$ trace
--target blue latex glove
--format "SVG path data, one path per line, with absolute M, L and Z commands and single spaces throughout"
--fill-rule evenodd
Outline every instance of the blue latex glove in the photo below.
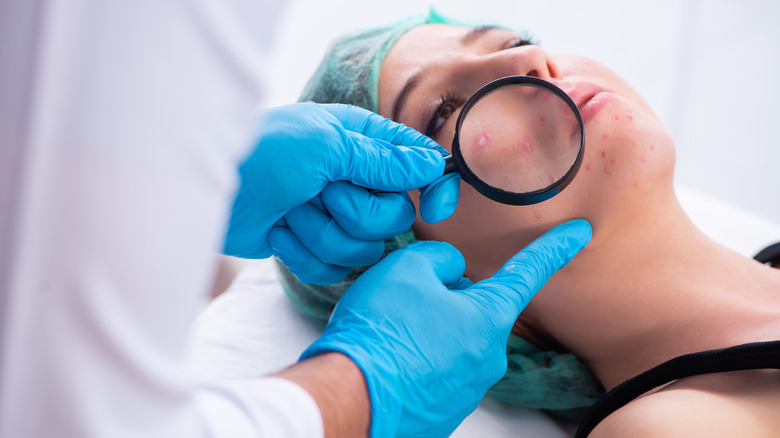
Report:
M 394 252 L 359 277 L 340 299 L 322 336 L 303 353 L 302 359 L 327 351 L 339 351 L 349 356 L 364 372 L 371 401 L 371 437 L 411 436 L 420 437 L 441 437 L 449 435 L 477 406 L 487 390 L 503 376 L 506 370 L 506 342 L 514 322 L 530 300 L 549 278 L 590 241 L 591 226 L 585 220 L 574 220 L 552 229 L 509 260 L 493 277 L 474 284 L 463 277 L 465 262 L 460 253 L 449 244 L 437 242 L 418 242 Z
M 384 240 L 409 229 L 416 216 L 414 206 L 405 191 L 421 188 L 420 217 L 430 224 L 445 219 L 455 210 L 459 193 L 459 176 L 452 174 L 443 176 L 445 150 L 427 137 L 412 129 L 360 108 L 346 105 L 320 105 L 309 102 L 289 105 L 267 110 L 263 115 L 262 134 L 255 149 L 240 168 L 241 184 L 234 203 L 224 249 L 225 254 L 248 258 L 263 258 L 275 255 L 305 283 L 330 284 L 343 280 L 351 267 L 375 264 L 384 252 Z

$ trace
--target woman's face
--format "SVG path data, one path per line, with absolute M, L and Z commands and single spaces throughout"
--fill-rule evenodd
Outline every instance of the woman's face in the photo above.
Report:
M 464 183 L 457 211 L 448 219 L 438 224 L 415 223 L 415 230 L 419 238 L 449 241 L 463 252 L 468 262 L 467 274 L 476 280 L 490 275 L 508 258 L 532 240 L 554 225 L 573 218 L 587 218 L 594 227 L 594 242 L 612 226 L 618 226 L 633 211 L 641 210 L 642 204 L 657 199 L 651 193 L 664 187 L 671 188 L 674 163 L 673 143 L 648 105 L 627 83 L 605 67 L 593 61 L 573 56 L 551 56 L 508 30 L 492 28 L 469 28 L 449 25 L 434 24 L 414 27 L 399 39 L 382 63 L 378 88 L 379 113 L 423 132 L 450 150 L 459 108 L 477 89 L 496 78 L 513 75 L 536 76 L 556 84 L 570 95 L 580 109 L 585 125 L 585 153 L 580 171 L 568 188 L 552 199 L 532 206 L 508 206 L 489 200 Z

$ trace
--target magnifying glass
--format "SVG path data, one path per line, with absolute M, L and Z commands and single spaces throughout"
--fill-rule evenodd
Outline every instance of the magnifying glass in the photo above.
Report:
M 530 205 L 544 201 L 558 194 L 573 180 L 581 164 L 585 143 L 583 121 L 577 106 L 565 92 L 550 82 L 532 76 L 511 76 L 498 79 L 487 84 L 474 93 L 463 106 L 456 123 L 451 156 L 446 158 L 445 173 L 458 172 L 464 180 L 485 196 L 501 203 L 516 205 Z

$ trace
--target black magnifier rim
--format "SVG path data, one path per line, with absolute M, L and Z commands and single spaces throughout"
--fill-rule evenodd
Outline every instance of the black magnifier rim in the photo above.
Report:
M 509 76 L 497 79 L 485 85 L 478 90 L 466 101 L 457 119 L 455 132 L 452 144 L 452 159 L 463 180 L 471 185 L 484 196 L 501 203 L 513 205 L 530 205 L 542 202 L 558 194 L 572 181 L 579 170 L 584 153 L 585 136 L 584 131 L 584 124 L 580 112 L 575 103 L 563 90 L 548 81 L 532 76 Z M 468 166 L 462 156 L 459 141 L 461 124 L 472 107 L 481 97 L 501 87 L 518 84 L 527 84 L 545 89 L 554 93 L 564 101 L 576 116 L 580 128 L 581 142 L 579 151 L 574 163 L 563 177 L 545 188 L 529 192 L 513 192 L 489 185 L 478 177 Z

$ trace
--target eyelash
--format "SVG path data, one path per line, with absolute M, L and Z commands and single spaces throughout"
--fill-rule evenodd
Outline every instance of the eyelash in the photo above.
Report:
M 504 47 L 504 49 L 508 49 L 518 47 L 529 45 L 533 45 L 537 44 L 534 41 L 520 37 L 518 37 L 518 38 L 511 41 Z
M 465 101 L 457 96 L 452 91 L 446 91 L 444 95 L 441 95 L 431 118 L 424 133 L 427 136 L 432 138 L 437 135 L 440 129 L 447 120 L 452 117 L 457 110 Z M 451 108 L 446 116 L 442 116 L 442 112 L 447 108 Z
M 424 134 L 429 137 L 434 138 L 438 133 L 443 124 L 452 116 L 465 101 L 454 93 L 446 90 L 445 94 L 440 96 L 432 115 L 426 127 Z M 501 48 L 504 50 L 534 44 L 533 42 L 519 36 L 518 38 L 511 41 Z M 446 116 L 442 116 L 442 111 L 449 108 L 449 110 Z

